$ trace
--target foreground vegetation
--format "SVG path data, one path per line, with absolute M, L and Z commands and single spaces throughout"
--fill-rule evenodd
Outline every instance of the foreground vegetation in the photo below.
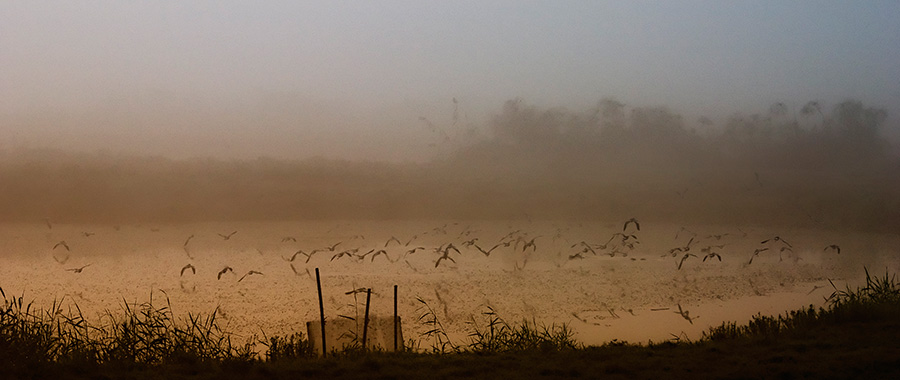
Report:
M 900 288 L 892 275 L 870 276 L 867 270 L 866 287 L 854 289 L 835 289 L 826 308 L 806 308 L 777 317 L 757 315 L 746 326 L 728 322 L 708 330 L 698 342 L 682 339 L 639 345 L 616 341 L 599 347 L 585 347 L 572 340 L 572 332 L 564 325 L 545 326 L 535 322 L 508 323 L 489 308 L 471 321 L 469 341 L 464 344 L 452 344 L 432 311 L 423 301 L 418 320 L 429 328 L 412 347 L 419 349 L 400 353 L 364 352 L 356 347 L 318 359 L 302 334 L 234 344 L 232 335 L 218 327 L 216 310 L 208 315 L 189 315 L 182 319 L 174 318 L 168 306 L 154 307 L 153 296 L 147 304 L 125 305 L 123 314 L 110 312 L 97 324 L 89 324 L 77 308 L 64 310 L 59 302 L 44 310 L 36 310 L 21 298 L 3 294 L 4 304 L 0 314 L 0 378 L 447 378 L 597 378 L 860 378 L 865 377 L 896 378 L 900 371 Z M 257 353 L 257 344 L 263 344 L 264 352 Z

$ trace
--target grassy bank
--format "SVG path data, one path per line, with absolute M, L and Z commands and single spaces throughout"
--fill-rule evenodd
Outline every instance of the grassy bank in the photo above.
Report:
M 835 289 L 825 309 L 805 308 L 778 317 L 758 315 L 745 325 L 728 322 L 708 330 L 699 341 L 674 340 L 641 345 L 616 342 L 597 347 L 585 347 L 572 340 L 572 332 L 564 325 L 542 325 L 531 320 L 510 324 L 489 308 L 471 320 L 469 342 L 453 344 L 444 335 L 440 323 L 424 301 L 417 320 L 431 328 L 410 343 L 418 349 L 402 353 L 362 352 L 356 347 L 324 358 L 316 358 L 302 334 L 239 341 L 219 327 L 216 310 L 207 315 L 173 316 L 167 303 L 152 297 L 146 304 L 126 304 L 122 313 L 110 312 L 99 321 L 87 321 L 76 307 L 63 309 L 61 302 L 39 311 L 19 297 L 5 294 L 0 318 L 0 376 L 14 378 L 346 378 L 692 378 L 893 378 L 900 374 L 900 287 L 889 274 L 871 277 L 867 271 L 867 286 L 855 289 Z

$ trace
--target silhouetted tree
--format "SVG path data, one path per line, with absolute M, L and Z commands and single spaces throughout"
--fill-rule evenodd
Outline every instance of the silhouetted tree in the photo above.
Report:
M 879 129 L 887 118 L 887 112 L 883 109 L 864 107 L 860 101 L 849 100 L 836 105 L 833 112 L 835 122 L 840 133 L 846 137 L 855 141 L 866 142 L 873 142 L 878 139 Z

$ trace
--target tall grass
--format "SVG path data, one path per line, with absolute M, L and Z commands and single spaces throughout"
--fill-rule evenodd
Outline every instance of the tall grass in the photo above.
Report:
M 94 323 L 88 323 L 77 303 L 57 300 L 44 310 L 24 300 L 24 296 L 8 296 L 0 287 L 3 302 L 0 312 L 0 357 L 4 369 L 16 373 L 26 373 L 53 363 L 89 368 L 113 364 L 171 367 L 184 363 L 208 363 L 214 365 L 226 363 L 294 362 L 315 360 L 316 355 L 308 340 L 302 333 L 253 341 L 255 336 L 237 345 L 234 335 L 220 327 L 218 309 L 209 314 L 189 314 L 183 318 L 174 317 L 167 295 L 163 301 L 151 294 L 145 303 L 123 303 L 120 311 L 108 311 Z M 699 341 L 670 344 L 690 346 L 735 339 L 776 340 L 783 336 L 813 335 L 822 328 L 837 324 L 900 319 L 900 286 L 893 275 L 871 276 L 866 267 L 866 285 L 861 288 L 835 289 L 827 299 L 827 307 L 817 309 L 811 306 L 776 317 L 758 315 L 745 325 L 730 322 L 709 329 Z M 574 340 L 574 334 L 567 324 L 542 325 L 533 320 L 509 324 L 490 306 L 468 322 L 468 343 L 453 343 L 434 310 L 420 297 L 419 322 L 427 328 L 419 337 L 431 348 L 409 345 L 413 351 L 402 355 L 469 353 L 479 354 L 564 351 L 569 352 L 585 348 Z M 255 351 L 260 342 L 266 349 L 262 357 Z M 394 355 L 389 353 L 370 353 L 365 356 Z M 353 352 L 346 352 L 343 357 L 354 358 Z
M 9 297 L 0 289 L 4 300 L 0 313 L 0 357 L 6 358 L 11 365 L 32 366 L 53 362 L 78 364 L 127 363 L 136 363 L 153 365 L 186 360 L 195 361 L 221 361 L 228 360 L 249 361 L 255 357 L 252 343 L 233 344 L 232 335 L 219 327 L 218 309 L 207 315 L 199 314 L 188 314 L 186 318 L 179 320 L 174 317 L 167 296 L 165 306 L 154 305 L 152 293 L 149 302 L 133 304 L 123 301 L 123 310 L 120 314 L 107 311 L 97 324 L 89 324 L 76 303 L 72 303 L 64 310 L 62 300 L 54 301 L 48 309 L 40 310 L 31 303 L 24 303 L 23 296 Z
M 895 276 L 886 272 L 880 277 L 870 275 L 868 268 L 864 268 L 866 276 L 866 285 L 861 288 L 852 289 L 848 286 L 840 290 L 831 282 L 834 290 L 830 296 L 826 297 L 827 307 L 817 309 L 812 306 L 775 317 L 758 315 L 754 316 L 748 324 L 742 325 L 732 322 L 727 322 L 704 333 L 703 340 L 712 341 L 750 337 L 751 338 L 773 339 L 783 334 L 802 332 L 818 326 L 831 323 L 864 322 L 877 319 L 900 318 L 900 285 L 895 280 Z
M 540 324 L 535 321 L 524 320 L 518 324 L 510 324 L 501 318 L 492 307 L 488 306 L 481 314 L 484 320 L 479 321 L 474 317 L 468 323 L 471 329 L 469 335 L 470 341 L 468 348 L 474 352 L 485 353 L 537 350 L 544 351 L 556 351 L 581 347 L 574 340 L 574 332 L 565 324 L 558 325 L 554 324 L 548 325 Z

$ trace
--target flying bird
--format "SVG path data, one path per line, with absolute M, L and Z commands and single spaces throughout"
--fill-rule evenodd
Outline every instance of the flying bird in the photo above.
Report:
M 335 261 L 333 260 L 338 259 L 344 257 L 344 256 L 353 257 L 353 252 L 346 250 L 333 255 L 330 261 Z M 366 255 L 364 254 L 362 257 L 363 257 Z
M 228 272 L 232 272 L 233 274 L 233 269 L 230 267 L 229 266 L 225 266 L 217 275 L 217 280 L 220 280 L 222 276 Z
M 393 263 L 394 261 L 395 260 L 391 260 L 386 250 L 381 249 L 381 250 L 376 251 L 372 256 L 370 260 L 372 262 L 374 262 L 374 260 L 377 256 L 382 255 L 384 255 L 389 262 Z
M 256 275 L 254 274 L 263 275 L 263 274 L 264 273 L 253 270 L 251 270 L 248 272 L 239 279 L 238 282 L 240 282 L 245 278 L 251 275 Z
M 638 231 L 640 231 L 640 225 L 638 221 L 634 218 L 630 218 L 629 220 L 624 223 L 623 228 L 623 232 L 627 229 L 628 225 L 633 223 Z
M 461 252 L 452 244 L 454 243 L 448 243 L 446 244 L 441 246 L 436 249 L 435 252 L 439 253 L 444 252 L 442 253 L 446 256 L 448 254 L 451 249 L 455 251 L 457 252 L 455 253 L 461 254 Z
M 435 263 L 435 268 L 437 268 L 443 259 L 444 260 L 450 260 L 450 261 L 455 263 L 455 260 L 451 257 L 445 254 L 438 258 L 436 262 Z
M 841 247 L 835 244 L 832 244 L 828 246 L 822 251 L 826 251 L 830 249 L 835 251 L 838 254 L 842 253 L 841 252 Z
M 759 255 L 759 253 L 769 250 L 769 248 L 757 248 L 759 249 L 755 249 L 754 253 L 752 255 L 748 264 L 752 264 L 753 259 Z
M 473 244 L 476 248 L 486 256 L 488 256 L 497 248 L 501 246 L 508 247 L 512 244 L 511 240 L 506 242 L 502 242 L 495 245 L 491 248 L 487 250 L 482 249 L 478 244 Z
M 65 258 L 62 259 L 58 258 L 55 254 L 51 256 L 55 259 L 53 260 L 57 261 L 60 264 L 65 264 L 68 260 L 70 257 L 67 253 L 65 257 Z
M 784 251 L 789 251 L 793 254 L 793 250 L 789 247 L 781 247 L 779 251 L 779 261 L 781 261 L 783 260 L 783 256 L 782 255 Z
M 296 268 L 292 262 L 290 265 L 290 266 L 295 275 L 300 276 L 301 274 Z M 308 268 L 304 269 L 306 270 L 305 274 L 311 277 L 311 275 Z
M 814 292 L 818 289 L 822 288 L 825 286 L 814 285 L 814 287 L 806 294 L 808 295 L 812 294 Z
M 393 241 L 397 243 L 397 245 L 402 245 L 402 244 L 395 236 L 391 236 L 390 239 L 389 239 L 385 242 L 384 247 L 387 247 L 390 242 Z
M 679 314 L 686 320 L 692 324 L 693 324 L 693 319 L 699 318 L 697 317 L 690 317 L 689 312 L 690 311 L 683 310 L 680 304 L 678 304 L 678 308 L 679 308 L 678 312 L 674 312 L 678 314 Z
M 361 293 L 365 293 L 370 289 L 368 288 L 361 287 L 359 288 L 358 288 L 345 292 L 345 295 L 351 295 Z
M 78 268 L 70 268 L 65 270 L 67 271 L 71 271 L 74 273 L 82 273 L 83 270 L 87 267 L 91 265 L 92 264 L 87 264 L 83 266 Z
M 677 269 L 679 270 L 681 269 L 684 262 L 688 257 L 695 257 L 697 256 L 690 253 L 686 253 L 681 259 L 678 265 Z
M 707 259 L 711 259 L 710 260 L 714 258 L 718 259 L 721 263 L 722 259 L 721 257 L 718 253 L 714 252 L 710 252 L 705 256 L 704 257 L 702 260 L 704 263 Z
M 281 242 L 287 242 L 289 241 L 296 242 L 296 239 L 294 237 L 288 236 L 283 238 L 282 238 Z
M 531 247 L 533 252 L 536 251 L 536 247 L 535 240 L 541 236 L 538 236 L 533 238 L 524 244 L 523 245 L 522 252 L 526 251 L 529 247 Z
M 760 244 L 765 244 L 771 241 L 777 242 L 780 241 L 789 247 L 793 248 L 792 247 L 792 245 L 785 240 L 778 236 L 773 237 L 773 238 L 762 241 Z
M 181 269 L 180 275 L 183 276 L 185 271 L 188 269 L 190 269 L 194 275 L 195 273 L 196 275 L 196 268 L 190 263 L 186 265 Z
M 218 234 L 219 236 L 223 238 L 223 240 L 229 240 L 233 235 L 237 233 L 237 231 L 234 231 L 226 235 L 224 234 Z
M 82 232 L 82 235 L 85 237 L 90 237 L 96 234 L 92 232 Z
M 311 258 L 312 255 L 305 252 L 302 249 L 297 251 L 292 255 L 290 259 L 284 258 L 282 258 L 286 261 L 293 262 L 296 258 L 298 255 L 302 255 L 306 257 L 306 263 L 308 263 Z
M 409 255 L 414 253 L 419 250 L 424 250 L 425 248 L 426 247 L 419 246 L 414 248 L 413 248 L 406 251 L 405 255 Z

